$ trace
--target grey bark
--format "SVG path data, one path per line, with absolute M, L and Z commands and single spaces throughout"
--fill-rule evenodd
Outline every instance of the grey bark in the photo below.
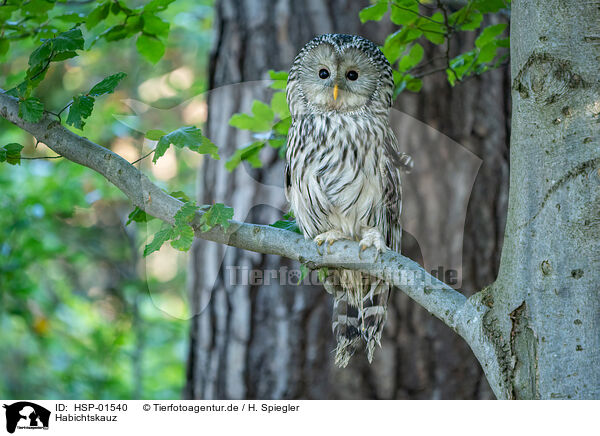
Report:
M 297 269 L 297 264 L 198 241 L 193 251 L 191 296 L 197 316 L 193 319 L 186 396 L 196 398 L 490 398 L 492 394 L 471 350 L 460 338 L 404 294 L 393 295 L 382 347 L 371 367 L 362 356 L 357 356 L 343 372 L 332 366 L 331 351 L 334 345 L 330 332 L 331 299 L 321 287 L 269 286 L 227 286 L 228 267 L 235 266 L 279 270 L 281 265 Z M 268 98 L 260 87 L 220 87 L 228 84 L 265 78 L 267 69 L 288 69 L 295 54 L 314 35 L 327 32 L 360 33 L 380 43 L 391 29 L 378 24 L 362 27 L 357 16 L 365 1 L 301 2 L 280 1 L 273 5 L 254 0 L 238 2 L 222 1 L 217 4 L 217 31 L 211 71 L 211 87 L 218 89 L 209 96 L 208 136 L 226 149 L 226 156 L 251 139 L 242 132 L 226 127 L 232 113 L 248 111 L 251 100 Z M 425 89 L 417 96 L 405 94 L 399 100 L 399 109 L 426 122 L 478 154 L 484 161 L 475 186 L 467 220 L 464 247 L 463 289 L 467 295 L 492 282 L 496 275 L 506 207 L 507 165 L 508 84 L 505 70 L 494 72 L 451 89 L 443 76 L 427 79 Z M 272 154 L 262 157 L 266 167 L 258 171 L 238 170 L 230 176 L 219 163 L 207 162 L 200 172 L 201 202 L 221 201 L 239 210 L 252 210 L 251 205 L 265 203 L 287 210 L 281 190 L 271 191 L 247 180 L 248 171 L 254 179 L 282 186 L 281 161 Z M 447 215 L 456 198 L 466 194 L 451 172 L 445 172 L 434 197 L 443 201 L 429 203 L 430 208 L 405 206 L 404 219 L 431 224 L 415 231 L 421 235 L 435 226 L 436 217 Z M 422 168 L 430 169 L 407 180 L 405 195 L 425 199 L 434 195 L 423 181 L 445 163 L 443 156 L 429 155 L 419 150 L 428 138 L 414 133 L 404 145 Z M 432 233 L 426 241 L 420 235 L 418 243 L 444 247 L 450 257 L 459 257 L 463 248 L 460 232 Z M 280 211 L 260 206 L 239 217 L 252 222 L 272 222 L 280 217 Z M 403 252 L 412 259 L 422 259 L 419 245 L 408 234 Z M 456 51 L 472 47 L 472 38 L 454 42 Z M 223 258 L 222 250 L 226 251 L 223 265 L 211 260 Z
M 510 398 L 598 398 L 600 394 L 600 298 L 598 290 L 598 276 L 600 269 L 600 102 L 600 46 L 599 41 L 600 1 L 581 2 L 573 0 L 513 1 L 511 36 L 513 116 L 511 143 L 511 170 L 508 219 L 499 278 L 486 292 L 491 309 L 484 318 L 485 331 L 505 356 L 502 366 L 504 382 L 503 396 Z

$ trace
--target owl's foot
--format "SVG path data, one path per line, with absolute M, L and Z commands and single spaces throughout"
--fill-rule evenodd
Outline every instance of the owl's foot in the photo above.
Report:
M 361 252 L 365 250 L 370 247 L 376 247 L 376 252 L 375 261 L 377 261 L 379 254 L 383 253 L 387 248 L 385 241 L 381 233 L 378 229 L 370 228 L 362 233 L 362 238 L 359 243 L 359 259 L 361 259 Z
M 328 245 L 327 250 L 327 254 L 331 254 L 330 246 L 337 241 L 344 239 L 350 239 L 348 236 L 337 230 L 331 230 L 320 234 L 315 237 L 314 240 L 317 244 L 319 246 L 323 245 L 326 241 Z M 318 254 L 323 255 L 323 252 Z

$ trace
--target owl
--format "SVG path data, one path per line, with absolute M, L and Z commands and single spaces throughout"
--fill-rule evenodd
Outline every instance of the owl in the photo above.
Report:
M 402 204 L 400 172 L 412 169 L 412 158 L 400 151 L 397 140 L 389 124 L 389 111 L 392 104 L 394 85 L 391 66 L 383 54 L 374 43 L 360 36 L 337 34 L 326 34 L 315 38 L 306 44 L 295 59 L 289 73 L 286 90 L 292 121 L 287 140 L 285 179 L 285 192 L 298 225 L 305 236 L 328 248 L 336 241 L 344 239 L 359 241 L 359 259 L 362 250 L 374 246 L 378 254 L 388 248 L 400 252 L 401 232 L 400 216 Z M 335 363 L 344 368 L 356 350 L 365 345 L 368 361 L 372 361 L 375 345 L 380 343 L 385 320 L 390 287 L 388 283 L 363 273 L 349 270 L 329 271 L 324 281 L 325 289 L 334 296 L 332 327 L 336 340 Z

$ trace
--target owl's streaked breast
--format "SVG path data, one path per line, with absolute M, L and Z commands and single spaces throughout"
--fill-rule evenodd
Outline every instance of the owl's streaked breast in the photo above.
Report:
M 288 150 L 288 160 L 290 168 L 290 186 L 288 196 L 298 222 L 305 234 L 311 238 L 326 231 L 335 229 L 355 238 L 360 237 L 362 227 L 379 227 L 383 220 L 384 209 L 382 205 L 383 194 L 379 175 L 382 156 L 380 145 L 384 138 L 386 126 L 379 120 L 365 114 L 347 114 L 334 113 L 328 114 L 309 115 L 294 122 L 291 129 Z

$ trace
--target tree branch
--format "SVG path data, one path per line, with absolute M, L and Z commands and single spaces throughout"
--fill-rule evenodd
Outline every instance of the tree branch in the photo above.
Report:
M 268 226 L 243 223 L 232 220 L 230 226 L 224 231 L 219 225 L 207 232 L 200 231 L 199 226 L 193 223 L 196 237 L 255 252 L 278 255 L 299 261 L 312 269 L 324 267 L 358 270 L 383 279 L 394 285 L 459 334 L 466 340 L 482 363 L 492 387 L 498 396 L 502 397 L 502 382 L 494 369 L 499 361 L 496 348 L 487 340 L 481 328 L 483 315 L 488 308 L 473 297 L 469 299 L 449 286 L 429 274 L 417 263 L 389 249 L 375 261 L 359 260 L 359 243 L 352 241 L 338 241 L 321 255 L 316 244 L 293 232 Z M 98 172 L 117 187 L 136 205 L 152 216 L 172 224 L 176 213 L 183 203 L 169 195 L 155 185 L 142 173 L 130 163 L 110 150 L 70 131 L 47 114 L 37 123 L 29 123 L 18 117 L 18 100 L 6 94 L 0 88 L 0 116 L 31 134 L 61 156 Z M 371 248 L 362 253 L 363 259 L 375 259 L 375 250 Z

